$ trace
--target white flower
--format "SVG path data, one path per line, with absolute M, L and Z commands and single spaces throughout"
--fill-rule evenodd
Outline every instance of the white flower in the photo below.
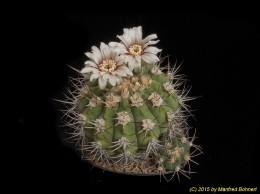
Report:
M 153 64 L 159 61 L 159 59 L 156 54 L 162 50 L 153 46 L 149 46 L 155 44 L 159 42 L 159 40 L 152 40 L 157 38 L 157 34 L 153 34 L 148 36 L 144 39 L 142 39 L 142 28 L 140 25 L 139 27 L 135 27 L 130 29 L 126 29 L 128 28 L 123 29 L 124 33 L 122 36 L 117 36 L 121 41 L 121 43 L 114 42 L 110 42 L 108 46 L 115 47 L 117 52 L 123 57 L 124 57 L 126 64 L 127 62 L 130 69 L 131 70 L 137 70 L 141 68 L 141 59 L 146 62 L 152 64 Z
M 100 46 L 100 51 L 96 46 L 92 46 L 92 53 L 89 52 L 85 53 L 91 60 L 89 60 L 85 62 L 85 66 L 81 71 L 82 74 L 90 73 L 90 81 L 94 81 L 93 80 L 98 78 L 98 81 L 100 89 L 104 89 L 107 85 L 107 81 L 109 81 L 112 86 L 116 86 L 115 85 L 120 83 L 122 79 L 121 77 L 124 77 L 129 75 L 133 75 L 132 73 L 127 67 L 123 66 L 124 60 L 122 60 L 122 57 L 118 56 L 118 54 L 114 49 L 103 43 L 101 43 Z

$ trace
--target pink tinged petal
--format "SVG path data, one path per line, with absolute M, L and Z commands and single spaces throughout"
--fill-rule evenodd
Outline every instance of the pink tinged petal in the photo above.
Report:
M 131 43 L 132 44 L 136 43 L 135 29 L 134 31 L 134 29 L 130 29 L 128 35 L 129 39 Z M 124 35 L 123 34 L 123 36 L 124 36 Z M 125 34 L 125 36 L 126 36 L 126 35 Z
M 134 43 L 135 39 L 134 40 L 134 35 L 132 32 L 130 36 L 130 33 L 129 35 L 125 34 L 123 34 L 123 36 L 127 43 L 126 47 L 128 48 L 130 46 Z
M 137 62 L 136 63 L 134 69 L 134 70 L 138 70 L 138 72 L 141 68 L 141 63 Z
M 133 63 L 128 63 L 128 66 L 131 71 L 133 71 L 135 66 Z
M 84 63 L 86 66 L 97 67 L 97 64 L 91 61 L 87 61 Z
M 134 62 L 135 64 L 133 57 L 130 55 L 125 55 L 125 63 L 127 63 L 130 70 L 132 71 L 134 68 Z
M 126 63 L 130 63 L 133 62 L 134 58 L 132 55 L 124 55 L 125 61 Z
M 95 68 L 93 68 L 93 73 L 99 73 L 101 71 L 99 69 Z
M 110 41 L 109 46 L 116 49 L 123 50 L 127 51 L 127 49 L 125 45 L 121 43 L 115 42 L 111 42 Z
M 153 34 L 146 37 L 146 38 L 142 40 L 142 45 L 146 45 L 144 44 L 151 40 L 154 39 L 158 38 L 157 37 L 157 35 L 155 34 Z
M 136 43 L 140 44 L 142 40 L 142 26 L 138 26 L 140 27 L 135 28 L 135 35 Z
M 115 48 L 115 52 L 117 52 L 119 54 L 124 54 L 129 53 L 126 48 L 122 49 L 118 48 Z
M 115 51 L 111 51 L 111 52 L 110 56 L 111 54 L 111 59 L 115 60 L 115 62 L 118 55 L 119 54 Z M 111 50 L 111 49 L 110 48 L 110 50 Z
M 125 45 L 121 43 L 114 42 L 110 42 L 109 45 L 111 47 L 116 49 L 125 50 L 127 51 L 127 49 Z
M 127 75 L 133 76 L 132 70 L 131 72 L 130 69 L 124 66 L 119 67 L 116 71 L 117 73 L 119 69 L 121 71 L 122 71 Z M 120 75 L 119 73 L 118 75 Z
M 100 77 L 98 80 L 98 82 L 100 89 L 104 89 L 105 88 L 107 84 L 107 80 L 104 80 L 103 77 Z
M 160 59 L 155 55 L 150 53 L 146 53 L 142 55 L 142 59 L 146 62 L 152 64 L 160 61 Z
M 112 51 L 111 53 L 112 49 L 108 48 L 105 48 L 101 50 L 102 54 L 105 60 L 106 59 L 111 59 L 112 55 L 111 57 Z
M 131 58 L 132 56 L 128 54 L 120 54 L 120 56 L 119 57 L 123 59 L 125 59 L 125 58 L 130 56 Z
M 90 59 L 96 63 L 100 63 L 99 62 L 95 53 L 86 52 L 85 55 L 90 58 Z
M 117 66 L 121 66 L 125 61 L 124 55 L 119 55 L 121 56 L 117 56 L 115 59 L 116 63 Z
M 100 44 L 100 50 L 101 52 L 104 48 L 105 49 L 110 47 L 106 44 L 102 42 Z
M 131 71 L 126 67 L 122 66 L 118 68 L 117 67 L 116 71 L 115 71 L 111 74 L 116 75 L 118 75 L 123 77 L 129 75 L 133 76 L 131 75 L 133 75 L 132 71 Z
M 108 54 L 107 50 L 109 49 L 109 46 L 102 42 L 100 44 L 100 51 L 102 56 L 102 60 L 107 58 L 107 54 Z
M 113 77 L 114 80 L 115 78 L 116 84 L 120 84 L 122 81 L 122 77 L 118 75 L 114 74 L 109 76 L 114 76 Z M 109 77 L 109 78 L 110 78 L 111 77 Z
M 123 44 L 127 47 L 129 47 L 128 43 L 127 42 L 124 38 L 125 37 L 121 36 L 117 35 L 117 38 L 121 40 Z
M 148 41 L 148 42 L 144 44 L 143 48 L 145 48 L 150 45 L 153 45 L 159 42 L 161 40 L 158 40 L 154 41 Z
M 135 58 L 137 61 L 137 62 L 141 64 L 141 57 L 142 56 L 139 55 L 135 56 Z
M 123 31 L 124 33 L 128 34 L 130 29 L 126 28 L 124 28 Z
M 98 64 L 102 59 L 102 56 L 100 50 L 95 46 L 90 47 L 92 48 L 92 53 L 93 51 L 92 57 L 94 61 Z
M 91 67 L 87 66 L 89 67 L 84 67 L 81 71 L 81 73 L 85 73 L 96 72 L 99 70 L 95 69 L 97 68 Z
M 105 80 L 109 79 L 110 75 L 109 73 L 106 73 L 102 75 L 102 78 Z
M 120 84 L 122 82 L 122 78 L 119 76 L 115 76 L 116 82 L 118 84 Z
M 134 57 L 130 56 L 128 56 L 127 58 L 126 56 L 126 61 L 128 64 L 129 69 L 132 71 L 132 70 L 141 68 L 141 63 L 137 61 Z
M 110 74 L 109 81 L 112 86 L 115 86 L 116 84 L 116 78 L 115 77 L 117 76 L 111 75 Z
M 148 48 L 144 49 L 144 53 L 151 53 L 156 55 L 157 53 L 162 51 L 162 49 L 159 49 L 155 47 L 151 46 L 152 47 L 146 47 Z
M 111 73 L 114 75 L 118 75 L 124 77 L 127 75 L 125 71 L 123 69 L 119 69 L 119 68 L 113 72 Z
M 119 43 L 120 44 L 122 43 L 114 42 L 109 42 L 108 46 L 109 44 L 109 46 L 114 48 L 115 47 L 119 47 Z
M 117 38 L 119 38 L 127 48 L 131 46 L 132 45 L 131 40 L 132 39 L 128 38 L 130 37 L 124 34 L 121 36 L 117 36 Z
M 92 53 L 90 52 L 86 52 L 85 55 L 89 58 L 93 60 L 92 55 Z
M 100 76 L 102 76 L 106 74 L 108 72 L 102 71 L 100 71 Z
M 92 74 L 90 77 L 90 80 L 91 82 L 95 79 L 99 78 L 101 76 L 97 73 L 94 73 L 96 74 Z
M 104 58 L 105 59 L 109 59 L 110 58 L 110 54 L 109 49 L 106 48 L 101 51 Z
M 115 52 L 119 53 L 117 54 L 128 53 L 126 46 L 124 44 L 115 42 L 110 42 L 109 45 L 110 47 L 114 48 Z

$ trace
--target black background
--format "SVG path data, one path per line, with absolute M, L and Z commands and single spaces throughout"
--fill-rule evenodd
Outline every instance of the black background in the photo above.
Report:
M 59 189 L 70 188 L 87 190 L 87 188 L 106 189 L 108 193 L 116 189 L 120 183 L 127 190 L 134 190 L 140 186 L 144 189 L 166 191 L 180 191 L 187 192 L 191 186 L 216 187 L 242 186 L 249 187 L 256 187 L 259 182 L 256 178 L 258 168 L 257 164 L 259 119 L 259 72 L 256 67 L 258 61 L 258 48 L 257 43 L 259 36 L 257 32 L 255 18 L 248 16 L 228 15 L 164 14 L 71 14 L 50 15 L 46 14 L 35 23 L 32 15 L 25 19 L 30 30 L 23 31 L 22 24 L 20 37 L 25 46 L 29 38 L 33 41 L 26 55 L 28 63 L 21 67 L 19 63 L 15 64 L 18 80 L 19 99 L 21 103 L 16 104 L 16 120 L 20 130 L 26 140 L 19 138 L 22 142 L 19 156 L 13 156 L 18 164 L 19 171 L 15 171 L 15 180 L 26 179 L 22 174 L 27 174 L 29 178 L 25 187 L 31 184 L 39 184 L 40 188 L 47 188 L 55 186 Z M 63 129 L 58 127 L 59 121 L 58 104 L 51 99 L 59 97 L 67 81 L 67 77 L 76 74 L 66 65 L 68 64 L 80 69 L 86 59 L 84 53 L 91 50 L 92 45 L 99 45 L 101 41 L 107 43 L 111 41 L 116 41 L 116 35 L 120 35 L 125 27 L 129 28 L 143 25 L 143 32 L 144 36 L 156 33 L 160 40 L 157 46 L 163 49 L 162 56 L 169 55 L 172 63 L 184 60 L 181 67 L 181 73 L 185 74 L 192 88 L 189 96 L 201 96 L 190 103 L 196 119 L 190 119 L 190 125 L 197 129 L 198 142 L 204 149 L 204 154 L 195 159 L 200 165 L 192 165 L 192 169 L 198 173 L 191 175 L 191 180 L 181 176 L 181 183 L 175 178 L 170 184 L 160 180 L 158 176 L 152 177 L 141 177 L 121 175 L 107 172 L 94 168 L 81 160 L 79 155 L 62 141 L 59 136 Z M 96 183 L 105 183 L 101 186 L 96 186 Z M 24 135 L 24 130 L 29 133 Z

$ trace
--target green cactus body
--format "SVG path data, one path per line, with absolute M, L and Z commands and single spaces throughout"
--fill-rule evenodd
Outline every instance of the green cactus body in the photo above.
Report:
M 136 154 L 142 151 L 146 151 L 149 144 L 152 140 L 165 141 L 162 136 L 170 130 L 170 122 L 167 117 L 167 113 L 176 111 L 180 106 L 176 97 L 176 92 L 169 92 L 163 88 L 163 84 L 170 82 L 164 72 L 159 75 L 154 75 L 151 73 L 152 65 L 143 64 L 143 68 L 146 69 L 146 74 L 140 73 L 133 78 L 125 79 L 122 84 L 114 88 L 100 91 L 99 87 L 87 80 L 86 85 L 91 86 L 88 94 L 77 101 L 77 111 L 86 117 L 84 129 L 88 141 L 99 142 L 109 156 L 115 156 L 127 152 L 131 154 Z M 174 170 L 176 166 L 180 166 L 185 163 L 184 156 L 189 154 L 189 146 L 183 145 L 179 139 L 186 136 L 180 134 L 167 143 L 172 143 L 170 148 L 163 149 L 159 156 L 164 159 L 163 166 L 166 170 Z M 172 157 L 167 153 L 176 149 L 178 153 L 178 146 L 183 146 L 179 149 L 183 150 L 175 160 L 174 166 L 168 162 Z M 94 102 L 97 97 L 101 100 L 98 102 Z M 118 119 L 120 114 L 122 114 L 122 120 Z M 93 101 L 92 107 L 88 104 Z M 98 120 L 103 122 L 98 124 Z M 127 94 L 121 94 L 125 92 Z
M 122 57 L 123 54 L 119 55 L 106 45 L 101 43 L 100 52 L 97 47 L 92 47 L 94 53 L 87 53 L 87 56 L 93 60 L 86 62 L 86 67 L 81 71 L 84 76 L 84 78 L 73 84 L 76 90 L 70 93 L 78 93 L 73 98 L 73 106 L 70 110 L 72 115 L 80 126 L 78 131 L 79 135 L 83 142 L 81 149 L 86 158 L 96 165 L 109 170 L 114 169 L 114 164 L 124 164 L 122 172 L 131 172 L 140 173 L 131 167 L 137 165 L 141 169 L 147 167 L 149 173 L 181 172 L 185 175 L 183 168 L 187 163 L 190 167 L 189 161 L 193 162 L 190 150 L 193 147 L 200 151 L 200 147 L 193 144 L 193 138 L 188 138 L 188 131 L 189 127 L 186 122 L 186 116 L 182 113 L 188 108 L 184 105 L 187 98 L 182 91 L 178 91 L 178 84 L 174 84 L 177 78 L 175 70 L 168 67 L 168 72 L 164 71 L 164 68 L 160 68 L 160 63 L 155 63 L 145 62 L 147 56 L 157 61 L 157 56 L 148 55 L 142 59 L 140 64 L 133 66 L 129 61 L 122 63 L 118 57 Z M 142 47 L 137 44 L 133 44 L 128 50 L 132 56 L 131 61 L 134 57 L 142 54 Z M 154 53 L 160 51 L 154 47 L 149 49 Z M 112 47 L 116 43 L 111 43 Z

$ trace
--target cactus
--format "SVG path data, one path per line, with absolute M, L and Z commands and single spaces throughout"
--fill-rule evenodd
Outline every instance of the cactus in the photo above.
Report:
M 71 136 L 75 141 L 82 152 L 83 158 L 89 161 L 95 166 L 120 173 L 144 173 L 164 175 L 171 172 L 173 178 L 175 174 L 180 173 L 189 178 L 190 171 L 190 162 L 196 163 L 192 158 L 201 153 L 201 147 L 193 143 L 195 137 L 189 137 L 187 120 L 189 111 L 186 101 L 191 100 L 187 95 L 189 90 L 180 88 L 185 81 L 182 76 L 177 75 L 178 68 L 172 67 L 169 63 L 162 67 L 165 59 L 159 59 L 157 55 L 162 50 L 152 46 L 158 42 L 156 33 L 142 39 L 142 30 L 140 26 L 129 29 L 124 29 L 124 34 L 118 37 L 122 42 L 101 43 L 99 48 L 93 46 L 92 51 L 85 54 L 90 58 L 85 63 L 85 67 L 79 72 L 80 78 L 70 78 L 71 86 L 66 100 L 61 102 L 68 104 L 65 114 L 65 125 L 74 129 Z M 188 170 L 184 169 L 188 166 Z

